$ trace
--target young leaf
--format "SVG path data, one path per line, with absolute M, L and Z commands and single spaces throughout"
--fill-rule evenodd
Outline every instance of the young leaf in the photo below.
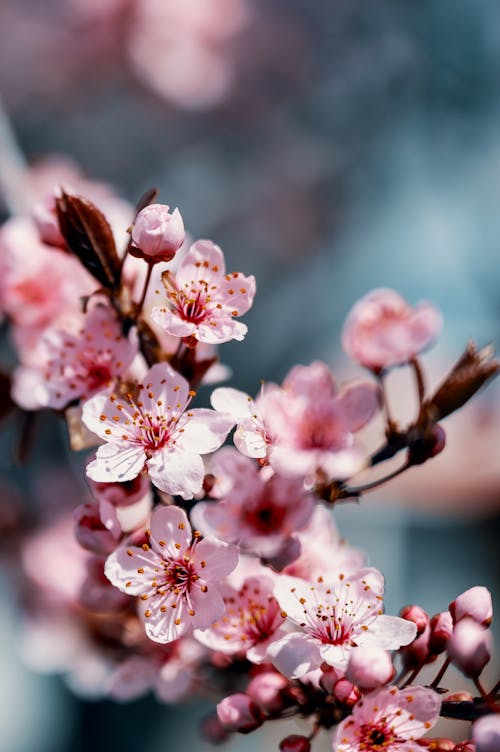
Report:
M 114 290 L 118 289 L 120 276 L 120 262 L 111 228 L 103 213 L 88 200 L 80 196 L 73 195 L 62 192 L 61 197 L 56 200 L 57 211 L 61 232 L 69 249 L 77 256 L 82 264 L 104 288 Z

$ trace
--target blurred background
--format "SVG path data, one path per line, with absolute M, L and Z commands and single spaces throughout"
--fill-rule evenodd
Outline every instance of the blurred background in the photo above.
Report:
M 233 371 L 231 385 L 256 394 L 261 379 L 280 381 L 293 364 L 325 359 L 340 379 L 361 374 L 340 352 L 340 327 L 351 305 L 374 286 L 396 287 L 410 302 L 430 298 L 443 311 L 445 326 L 441 340 L 425 360 L 431 386 L 437 383 L 471 337 L 481 344 L 500 341 L 500 5 L 494 0 L 377 0 L 77 0 L 2 0 L 0 4 L 0 218 L 26 211 L 39 174 L 79 169 L 89 178 L 111 184 L 122 198 L 134 203 L 147 188 L 158 186 L 161 201 L 180 208 L 191 235 L 212 238 L 225 250 L 229 268 L 257 276 L 258 298 L 245 320 L 250 330 L 244 343 L 225 344 L 220 355 Z M 394 613 L 406 602 L 416 601 L 432 612 L 442 610 L 460 591 L 479 583 L 499 593 L 498 513 L 500 502 L 500 388 L 495 383 L 470 406 L 447 422 L 448 445 L 444 455 L 356 505 L 345 505 L 336 516 L 342 535 L 369 552 L 371 562 L 387 575 L 387 611 Z M 147 699 L 128 705 L 75 697 L 60 679 L 32 672 L 21 662 L 20 617 L 13 603 L 17 580 L 8 532 L 20 492 L 37 508 L 51 509 L 63 498 L 73 507 L 79 459 L 69 458 L 65 435 L 48 419 L 37 428 L 38 450 L 27 467 L 10 466 L 17 427 L 10 422 L 2 435 L 4 569 L 1 600 L 0 745 L 1 752 L 165 751 L 176 748 L 204 751 L 196 723 L 210 705 L 197 702 L 172 709 Z M 227 744 L 227 750 L 275 749 L 284 730 L 265 730 Z M 390 381 L 394 404 L 409 418 L 412 407 L 409 379 L 398 371 Z M 63 457 L 74 470 L 73 477 L 53 479 Z M 7 364 L 13 356 L 5 343 L 3 359 Z

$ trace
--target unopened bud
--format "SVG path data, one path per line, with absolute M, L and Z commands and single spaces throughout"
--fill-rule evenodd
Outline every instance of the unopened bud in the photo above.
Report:
M 455 746 L 455 742 L 448 738 L 439 738 L 425 739 L 418 739 L 418 743 L 423 749 L 427 749 L 430 752 L 454 752 L 456 748 Z
M 310 752 L 311 746 L 309 739 L 305 736 L 292 734 L 288 736 L 281 741 L 279 746 L 280 752 Z
M 363 646 L 352 648 L 350 654 L 349 661 L 346 673 L 346 678 L 363 690 L 371 690 L 389 683 L 394 678 L 395 670 L 390 655 L 382 649 L 377 647 Z
M 340 679 L 334 687 L 333 696 L 341 703 L 349 707 L 353 707 L 360 698 L 361 696 L 361 692 L 356 686 L 346 679 Z
M 217 715 L 224 728 L 228 731 L 236 731 L 242 733 L 249 733 L 260 726 L 263 721 L 263 715 L 261 710 L 257 704 L 245 693 L 237 693 L 224 698 L 217 706 Z
M 475 678 L 479 676 L 491 657 L 492 647 L 491 633 L 485 628 L 469 617 L 465 617 L 456 624 L 448 643 L 447 652 L 453 663 L 468 677 Z
M 421 414 L 426 411 L 431 413 L 433 421 L 437 421 L 442 419 L 458 409 L 468 402 L 486 381 L 496 375 L 500 369 L 500 363 L 493 358 L 494 351 L 492 346 L 488 346 L 477 352 L 474 342 L 469 342 L 465 351 L 456 363 L 442 384 L 433 396 L 423 404 Z
M 183 243 L 185 238 L 185 232 L 182 217 L 177 208 L 170 214 L 168 205 L 159 204 L 151 204 L 138 213 L 132 231 L 132 239 L 133 245 L 130 251 L 132 255 L 141 257 L 151 262 L 170 261 Z
M 464 691 L 460 691 L 451 694 L 446 697 L 446 702 L 472 702 L 473 698 L 472 694 L 468 692 Z
M 94 481 L 87 477 L 87 481 L 94 496 L 98 499 L 104 499 L 117 507 L 132 505 L 141 500 L 151 488 L 151 484 L 147 473 L 140 473 L 133 480 L 122 482 L 100 482 Z
M 403 661 L 403 666 L 406 671 L 414 669 L 422 665 L 429 660 L 430 654 L 429 644 L 430 636 L 430 624 L 428 624 L 420 636 L 415 639 L 411 644 L 401 647 L 399 652 Z
M 254 677 L 250 682 L 247 688 L 247 693 L 252 700 L 262 707 L 263 710 L 270 714 L 275 714 L 284 708 L 285 702 L 283 691 L 288 685 L 288 680 L 276 671 L 265 671 Z
M 500 749 L 500 713 L 494 713 L 483 717 L 474 724 L 472 731 L 472 738 L 475 743 L 476 752 L 498 752 Z
M 436 655 L 442 653 L 446 648 L 449 639 L 453 631 L 453 621 L 449 611 L 445 611 L 433 616 L 430 623 L 430 629 L 431 629 L 429 645 L 431 652 Z
M 411 604 L 404 607 L 400 610 L 399 616 L 414 623 L 417 628 L 417 637 L 419 637 L 423 632 L 425 628 L 429 623 L 429 615 L 420 606 Z
M 449 609 L 455 623 L 466 617 L 470 617 L 480 624 L 488 626 L 492 623 L 493 611 L 491 594 L 487 588 L 483 586 L 476 586 L 469 589 L 460 595 L 450 604 Z

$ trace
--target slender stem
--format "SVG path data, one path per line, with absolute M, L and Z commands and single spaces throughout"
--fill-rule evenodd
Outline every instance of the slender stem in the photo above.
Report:
M 17 141 L 8 116 L 0 98 L 0 195 L 3 199 L 6 209 L 12 215 L 29 213 L 32 203 L 26 161 Z
M 152 273 L 154 264 L 148 262 L 148 267 L 142 295 L 137 307 L 136 314 L 137 318 L 141 314 L 145 300 Z
M 489 699 L 489 695 L 488 694 L 482 685 L 478 677 L 477 677 L 475 678 L 474 679 L 474 683 L 480 694 L 483 699 L 487 700 Z
M 405 682 L 401 685 L 401 689 L 402 689 L 408 686 L 413 682 L 420 672 L 424 666 L 425 665 L 425 661 L 424 661 L 416 667 Z
M 390 436 L 397 432 L 396 424 L 392 417 L 388 397 L 385 374 L 382 372 L 376 374 L 377 379 L 379 384 L 382 397 L 382 403 L 386 418 L 386 431 L 388 436 Z
M 499 694 L 500 690 L 500 680 L 499 680 L 492 689 L 489 694 L 490 696 L 495 697 L 498 692 Z
M 411 465 L 406 460 L 403 465 L 387 475 L 379 479 L 363 485 L 350 487 L 348 486 L 340 490 L 339 499 L 358 496 L 365 492 L 373 489 L 398 476 L 407 470 Z
M 451 662 L 451 658 L 446 658 L 438 673 L 433 681 L 429 686 L 432 688 L 435 688 L 439 686 L 440 682 L 444 675 Z
M 420 363 L 417 358 L 413 358 L 410 363 L 414 371 L 415 376 L 417 385 L 417 389 L 419 401 L 419 406 L 421 406 L 425 396 L 425 381 L 423 371 Z

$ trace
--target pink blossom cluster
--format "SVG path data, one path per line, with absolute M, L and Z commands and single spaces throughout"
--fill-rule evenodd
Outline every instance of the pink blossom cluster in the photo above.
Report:
M 292 734 L 282 740 L 280 750 L 308 750 L 319 729 L 332 729 L 333 752 L 417 752 L 422 749 L 488 752 L 496 718 L 479 720 L 470 738 L 459 745 L 425 736 L 457 700 L 444 695 L 441 680 L 451 662 L 481 694 L 481 712 L 497 710 L 495 689 L 488 693 L 479 679 L 491 656 L 491 596 L 485 587 L 470 588 L 432 618 L 418 605 L 405 606 L 398 616 L 384 613 L 384 575 L 338 535 L 329 506 L 361 495 L 414 465 L 423 464 L 444 448 L 444 433 L 439 421 L 463 405 L 498 367 L 469 348 L 434 395 L 427 395 L 419 355 L 439 333 L 440 316 L 429 303 L 412 308 L 395 291 L 377 290 L 356 304 L 346 321 L 343 338 L 346 351 L 370 372 L 372 379 L 338 383 L 326 362 L 293 366 L 281 384 L 264 383 L 255 399 L 234 387 L 218 386 L 210 395 L 211 408 L 196 406 L 197 388 L 218 378 L 216 347 L 231 340 L 242 341 L 248 328 L 238 319 L 252 307 L 256 289 L 254 276 L 227 271 L 223 251 L 209 239 L 187 245 L 181 213 L 146 197 L 128 222 L 128 239 L 121 250 L 111 225 L 93 204 L 65 190 L 52 195 L 36 222 L 8 223 L 0 232 L 2 308 L 11 325 L 20 361 L 12 379 L 11 398 L 24 412 L 47 408 L 66 419 L 73 445 L 95 449 L 85 468 L 89 491 L 72 513 L 23 543 L 23 562 L 35 606 L 25 636 L 36 663 L 45 634 L 71 634 L 72 650 L 59 662 L 54 650 L 41 649 L 85 691 L 97 690 L 124 702 L 152 690 L 161 701 L 175 702 L 198 689 L 219 688 L 217 714 L 207 719 L 202 732 L 215 742 L 234 732 L 250 733 L 266 722 L 294 715 L 312 721 L 310 735 Z M 394 366 L 412 368 L 417 374 L 419 411 L 413 423 L 402 429 L 388 412 L 385 375 Z M 355 485 L 354 478 L 402 452 L 405 459 L 397 472 Z M 378 448 L 365 447 L 362 430 L 378 417 L 386 420 Z M 422 669 L 443 655 L 436 679 L 426 687 L 415 683 Z M 232 694 L 219 698 L 238 669 L 243 670 Z M 90 680 L 82 662 L 96 668 Z M 478 704 L 471 698 L 467 707 L 473 715 Z M 71 526 L 76 540 L 66 538 Z

